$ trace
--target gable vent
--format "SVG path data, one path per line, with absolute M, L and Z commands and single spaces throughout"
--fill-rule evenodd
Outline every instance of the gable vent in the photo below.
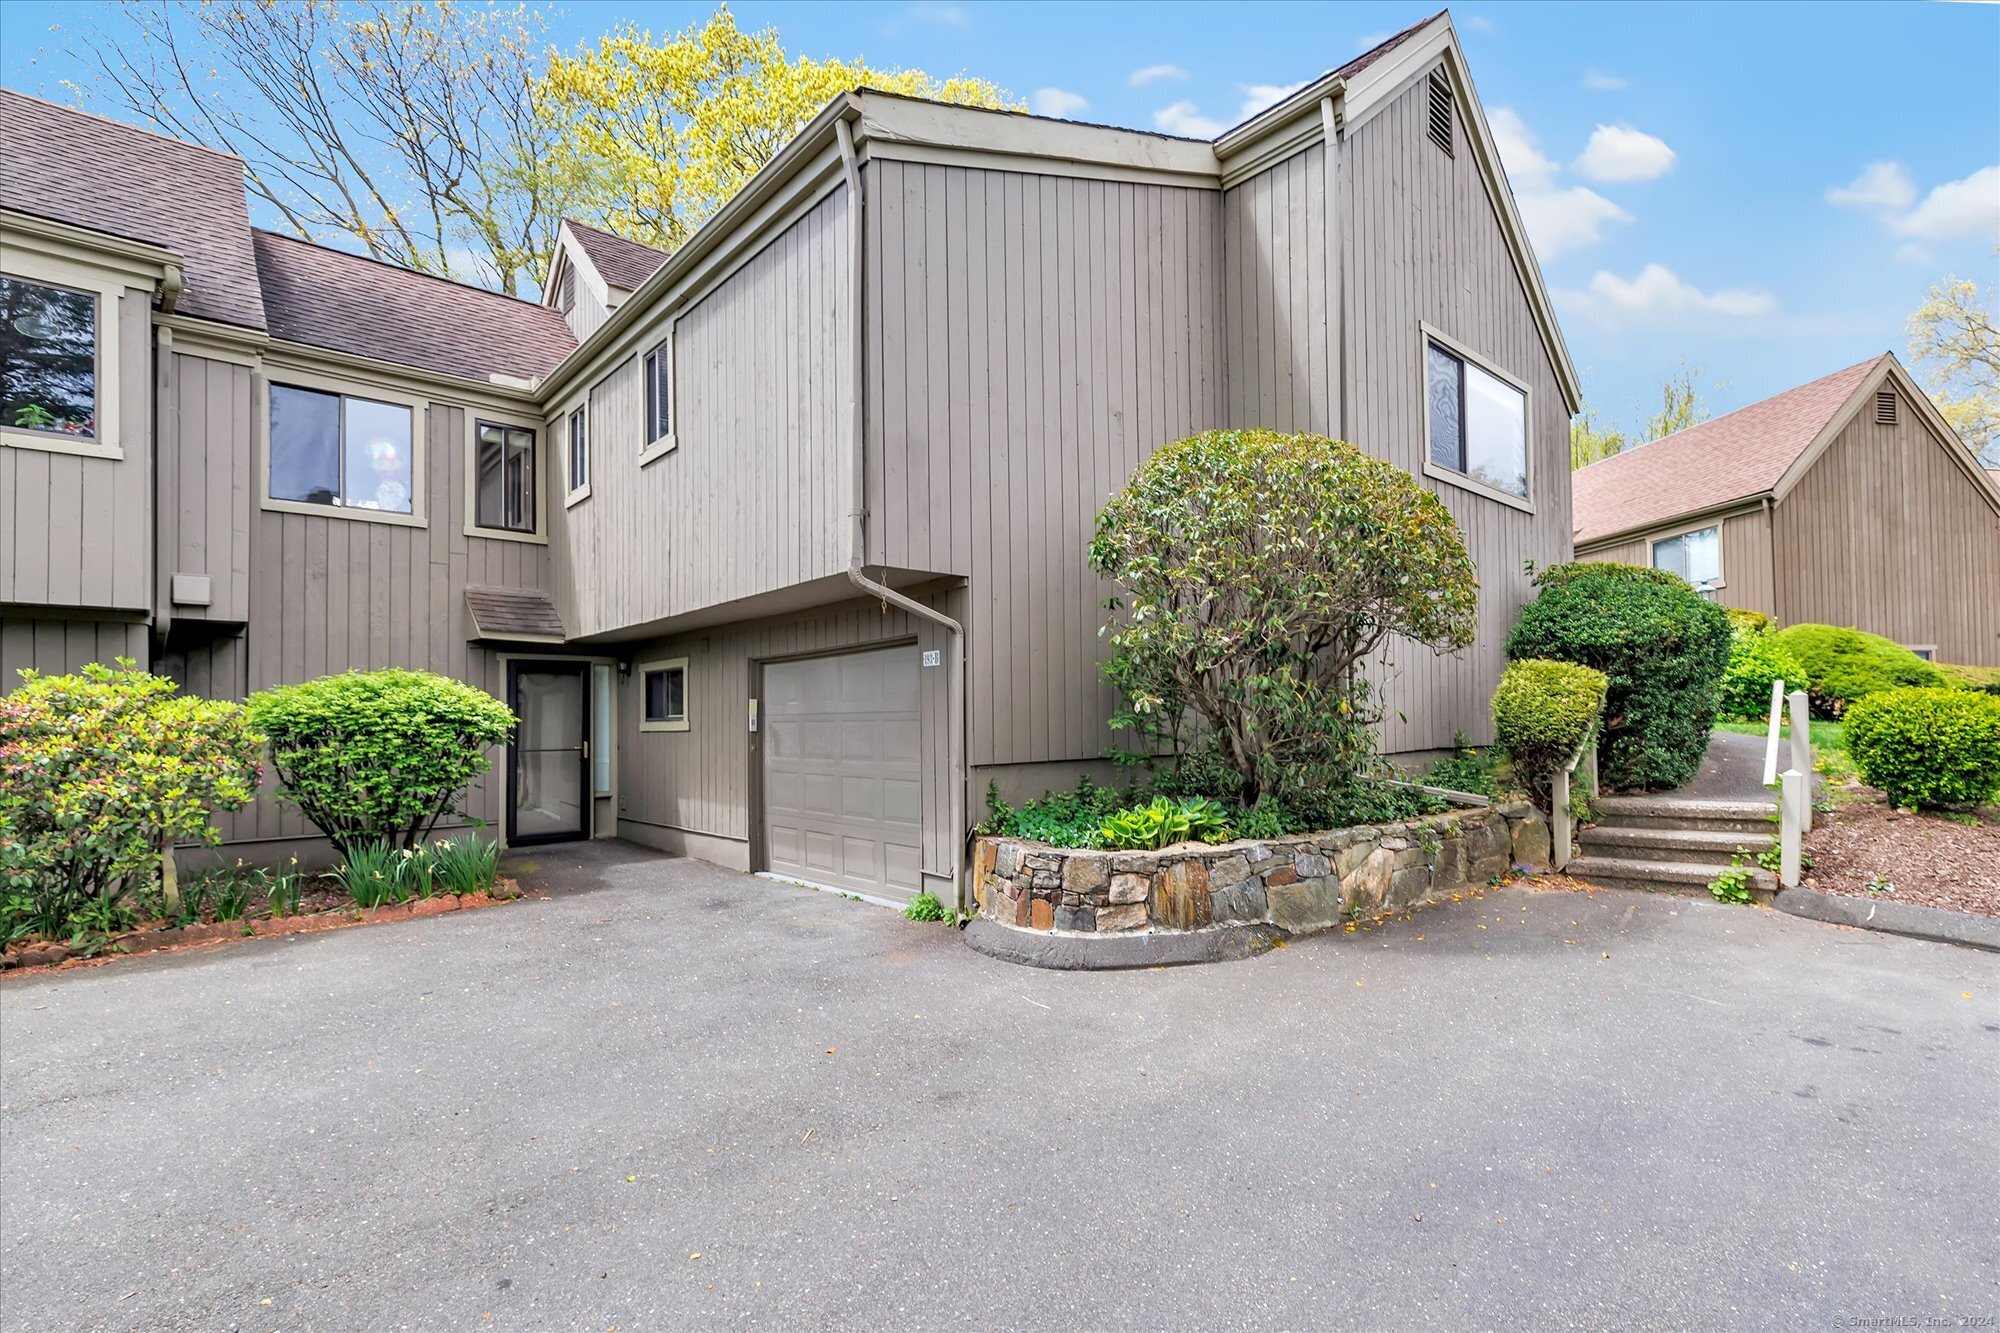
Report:
M 1897 423 L 1897 399 L 1894 391 L 1884 390 L 1875 394 L 1875 423 L 1883 425 L 1893 425 Z
M 1428 117 L 1428 133 L 1431 140 L 1449 155 L 1453 153 L 1453 98 L 1451 88 L 1441 69 L 1432 73 L 1429 80 Z

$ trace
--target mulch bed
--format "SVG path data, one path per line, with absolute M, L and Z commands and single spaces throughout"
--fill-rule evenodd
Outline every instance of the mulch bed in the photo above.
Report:
M 2000 917 L 2000 809 L 1981 809 L 1973 826 L 1936 815 L 1895 811 L 1878 795 L 1871 800 L 1853 802 L 1815 816 L 1815 827 L 1803 843 L 1812 864 L 1802 877 L 1803 885 L 1823 892 Z M 1872 878 L 1894 883 L 1893 891 L 1872 891 L 1866 886 Z
M 488 892 L 460 896 L 448 894 L 370 909 L 359 909 L 342 895 L 337 906 L 329 901 L 335 895 L 310 892 L 302 899 L 301 913 L 285 917 L 259 916 L 174 927 L 155 923 L 120 934 L 87 955 L 73 957 L 68 944 L 55 941 L 16 942 L 0 954 L 0 969 L 11 975 L 99 965 L 139 954 L 196 948 L 235 940 L 313 933 L 438 915 L 514 901 L 521 895 L 518 883 L 503 876 Z

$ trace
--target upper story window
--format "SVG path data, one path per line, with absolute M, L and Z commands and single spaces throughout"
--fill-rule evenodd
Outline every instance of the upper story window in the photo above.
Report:
M 12 430 L 92 442 L 98 437 L 97 294 L 0 275 L 0 424 Z
M 646 434 L 644 443 L 649 445 L 671 435 L 673 431 L 671 382 L 672 364 L 671 341 L 662 343 L 645 357 L 643 368 Z
M 1679 575 L 1704 596 L 1713 600 L 1722 578 L 1720 546 L 1720 529 L 1718 525 L 1656 541 L 1652 545 L 1653 567 Z
M 567 425 L 567 470 L 568 490 L 573 494 L 588 489 L 590 478 L 590 461 L 588 427 L 588 404 L 578 407 L 569 414 Z
M 476 426 L 476 479 L 475 526 L 530 533 L 536 529 L 536 432 L 525 427 L 481 421 Z
M 1531 493 L 1528 442 L 1528 395 L 1524 387 L 1428 332 L 1424 343 L 1426 375 L 1426 474 L 1471 487 L 1523 508 Z
M 269 499 L 406 516 L 414 513 L 414 411 L 409 405 L 275 383 L 269 389 Z

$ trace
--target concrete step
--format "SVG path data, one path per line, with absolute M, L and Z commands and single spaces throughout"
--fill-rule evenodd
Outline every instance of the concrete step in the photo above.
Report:
M 1773 833 L 1671 828 L 1646 824 L 1623 826 L 1592 826 L 1580 830 L 1577 837 L 1585 855 L 1694 863 L 1719 867 L 1728 866 L 1735 852 L 1742 848 L 1753 857 L 1774 843 Z
M 1637 889 L 1669 893 L 1707 894 L 1708 886 L 1722 867 L 1685 862 L 1589 855 L 1573 860 L 1564 870 L 1565 874 L 1600 887 Z M 1753 895 L 1759 902 L 1769 902 L 1775 895 L 1778 887 L 1776 875 L 1751 865 L 1751 886 Z
M 1591 803 L 1602 827 L 1646 827 L 1769 834 L 1775 827 L 1776 797 L 1769 802 L 1701 800 L 1668 796 L 1602 796 Z

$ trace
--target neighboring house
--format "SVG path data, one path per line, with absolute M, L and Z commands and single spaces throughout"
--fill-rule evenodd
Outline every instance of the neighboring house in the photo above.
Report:
M 1781 622 L 1853 626 L 1894 639 L 1928 658 L 1982 666 L 2000 665 L 2000 488 L 1979 465 L 1895 356 L 1884 355 L 1583 468 L 1573 477 L 1577 557 L 1660 567 L 1684 576 L 1724 605 L 1761 611 Z
M 123 652 L 222 698 L 338 669 L 396 664 L 443 670 L 501 694 L 524 716 L 516 746 L 473 802 L 513 840 L 611 835 L 893 899 L 957 885 L 966 830 L 990 780 L 1018 799 L 1102 766 L 1115 699 L 1100 677 L 1104 585 L 1084 563 L 1095 512 L 1155 446 L 1213 427 L 1257 426 L 1338 434 L 1409 470 L 1449 504 L 1480 567 L 1479 643 L 1457 658 L 1404 647 L 1386 681 L 1385 749 L 1410 754 L 1486 737 L 1503 636 L 1531 591 L 1525 568 L 1570 556 L 1568 432 L 1576 379 L 1446 15 L 1395 36 L 1212 143 L 859 92 L 838 97 L 673 256 L 567 222 L 537 306 L 251 230 L 235 161 L 14 94 L 0 95 L 7 281 L 66 312 L 29 335 L 81 358 L 59 387 L 69 416 L 115 402 L 93 433 L 8 432 L 0 460 L 8 538 L 0 542 L 0 666 L 60 669 Z M 321 851 L 299 820 L 265 801 L 227 824 L 239 856 Z

